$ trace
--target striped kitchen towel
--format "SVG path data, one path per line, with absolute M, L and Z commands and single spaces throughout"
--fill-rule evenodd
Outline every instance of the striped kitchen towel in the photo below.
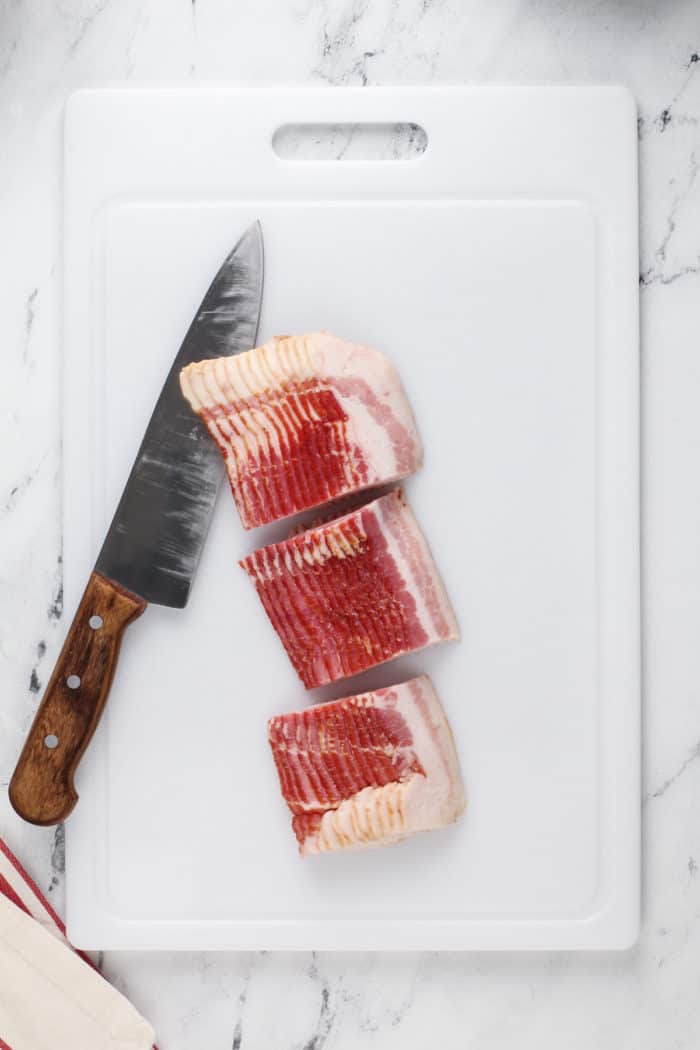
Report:
M 87 954 L 72 948 L 66 937 L 65 924 L 0 837 L 0 1050 L 54 1050 L 63 1046 L 78 1050 L 155 1050 L 153 1029 L 124 997 L 103 979 Z

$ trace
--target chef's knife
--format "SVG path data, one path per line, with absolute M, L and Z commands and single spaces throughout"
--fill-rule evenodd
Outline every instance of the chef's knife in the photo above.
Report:
M 191 411 L 179 388 L 179 370 L 194 361 L 242 352 L 255 346 L 262 298 L 263 272 L 263 241 L 259 222 L 248 229 L 221 266 L 190 327 L 165 382 L 109 530 L 17 764 L 9 789 L 11 803 L 21 817 L 38 825 L 51 825 L 66 819 L 78 801 L 72 777 L 97 725 L 113 678 L 122 636 L 127 625 L 143 613 L 149 603 L 178 608 L 185 607 L 206 535 L 223 470 L 220 454 L 202 422 Z

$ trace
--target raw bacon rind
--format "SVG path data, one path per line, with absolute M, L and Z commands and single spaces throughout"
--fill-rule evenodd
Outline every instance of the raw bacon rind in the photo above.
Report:
M 361 849 L 390 844 L 416 833 L 442 827 L 454 822 L 465 808 L 465 796 L 453 737 L 439 698 L 426 675 L 395 686 L 312 707 L 302 712 L 278 716 L 268 722 L 268 733 L 282 794 L 292 814 L 292 822 L 302 855 L 348 849 Z
M 459 638 L 458 626 L 443 583 L 426 542 L 401 491 L 397 489 L 363 507 L 276 544 L 259 549 L 239 562 L 253 581 L 268 616 L 305 688 L 312 688 L 359 673 L 371 667 L 435 643 Z
M 221 451 L 243 525 L 247 530 L 320 505 L 339 497 L 405 478 L 422 464 L 422 449 L 411 410 L 395 369 L 381 353 L 322 332 L 302 336 L 277 338 L 245 353 L 191 364 L 179 373 L 182 392 L 195 412 L 203 419 Z

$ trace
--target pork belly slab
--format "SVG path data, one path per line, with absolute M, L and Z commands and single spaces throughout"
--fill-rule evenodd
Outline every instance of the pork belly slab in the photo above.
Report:
M 453 737 L 443 709 L 430 680 L 424 675 L 404 683 L 272 718 L 268 724 L 269 740 L 277 769 L 282 794 L 293 816 L 292 822 L 302 856 L 332 850 L 359 849 L 393 843 L 415 833 L 439 828 L 454 822 L 465 808 L 465 798 Z
M 346 515 L 256 551 L 239 562 L 253 582 L 269 618 L 301 680 L 309 689 L 355 674 L 403 654 L 459 636 L 457 621 L 426 541 L 401 491 L 396 490 Z
M 422 449 L 411 411 L 396 370 L 381 353 L 323 332 L 291 337 L 278 337 L 245 353 L 188 365 L 180 374 L 181 390 L 195 412 L 202 418 L 220 448 L 243 525 L 248 529 L 315 507 L 336 498 L 409 476 L 422 464 Z

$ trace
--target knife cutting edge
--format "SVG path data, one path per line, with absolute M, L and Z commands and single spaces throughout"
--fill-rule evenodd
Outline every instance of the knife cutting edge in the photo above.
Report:
M 78 800 L 73 781 L 75 770 L 97 726 L 111 686 L 124 629 L 151 604 L 179 608 L 185 607 L 206 536 L 223 472 L 222 458 L 201 420 L 193 415 L 178 385 L 180 369 L 195 361 L 249 350 L 256 344 L 262 297 L 264 261 L 261 225 L 257 222 L 249 227 L 225 260 L 205 296 L 170 369 L 101 550 L 19 758 L 9 788 L 10 801 L 21 818 L 38 825 L 53 825 L 67 818 Z

